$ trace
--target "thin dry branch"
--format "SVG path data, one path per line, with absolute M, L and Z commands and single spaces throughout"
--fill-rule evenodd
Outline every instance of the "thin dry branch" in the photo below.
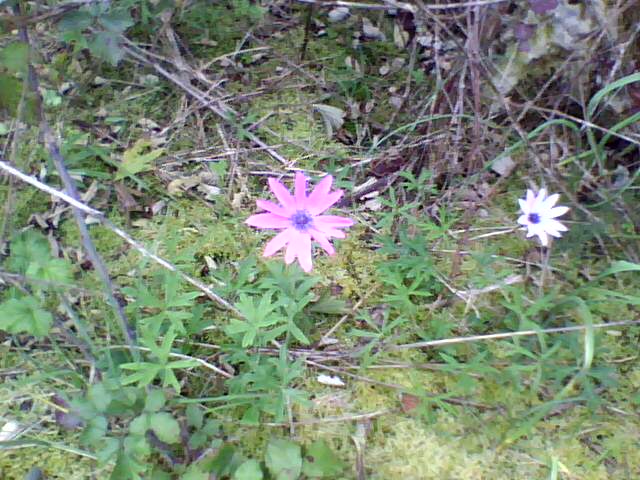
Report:
M 420 348 L 440 347 L 449 345 L 501 339 L 542 334 L 561 333 L 583 331 L 589 328 L 596 329 L 612 328 L 637 325 L 640 325 L 640 320 L 632 320 L 628 321 L 624 321 L 596 324 L 591 326 L 581 325 L 535 330 L 527 330 L 512 332 L 507 332 L 492 334 L 450 338 L 391 346 L 386 349 L 392 351 Z
M 123 307 L 115 296 L 115 288 L 105 263 L 96 248 L 94 244 L 85 221 L 85 214 L 81 209 L 73 208 L 73 214 L 79 229 L 82 245 L 102 281 L 108 302 L 114 310 L 122 331 L 134 357 L 137 358 L 137 352 L 132 348 L 136 343 L 136 333 L 129 322 Z M 39 119 L 43 142 L 51 157 L 68 195 L 76 200 L 80 197 L 74 181 L 66 168 L 65 161 L 47 120 L 40 91 L 39 77 L 30 60 L 28 66 L 26 83 L 34 96 Z M 27 27 L 23 25 L 19 30 L 19 38 L 26 45 L 32 48 Z M 17 14 L 21 13 L 20 6 L 18 3 L 13 9 Z
M 311 4 L 321 7 L 344 7 L 357 9 L 380 10 L 384 10 L 395 9 L 414 13 L 418 10 L 416 6 L 409 3 L 399 2 L 392 0 L 384 0 L 384 4 L 376 3 L 361 3 L 337 0 L 333 1 L 309 0 L 295 0 L 300 3 Z M 425 4 L 420 7 L 427 10 L 440 11 L 472 7 L 487 6 L 506 2 L 509 0 L 475 0 L 477 1 L 447 3 L 441 4 Z

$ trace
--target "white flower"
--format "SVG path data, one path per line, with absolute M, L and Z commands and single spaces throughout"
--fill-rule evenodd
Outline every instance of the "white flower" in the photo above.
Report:
M 562 232 L 569 230 L 561 223 L 556 218 L 561 216 L 568 212 L 570 208 L 563 206 L 554 206 L 557 202 L 559 198 L 559 194 L 554 194 L 547 197 L 546 189 L 541 188 L 536 196 L 532 190 L 527 190 L 526 199 L 518 199 L 523 214 L 517 220 L 519 224 L 524 225 L 527 229 L 527 237 L 538 236 L 542 245 L 547 247 L 548 243 L 548 235 L 559 238 Z

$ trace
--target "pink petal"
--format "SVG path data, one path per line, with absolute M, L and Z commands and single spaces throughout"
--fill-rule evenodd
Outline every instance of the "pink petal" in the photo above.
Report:
M 342 231 L 334 228 L 328 227 L 322 227 L 318 225 L 314 225 L 316 230 L 323 234 L 324 235 L 328 238 L 337 238 L 341 239 L 346 237 L 346 234 Z
M 297 209 L 305 209 L 307 201 L 306 190 L 307 179 L 305 175 L 301 172 L 297 171 L 295 175 L 295 180 L 294 193 L 296 205 Z
M 287 229 L 279 233 L 266 244 L 263 254 L 264 257 L 268 257 L 274 254 L 282 248 L 289 242 L 292 235 L 292 229 Z
M 301 235 L 299 231 L 292 229 L 287 248 L 285 254 L 285 264 L 291 264 L 295 259 L 298 254 L 298 249 L 300 242 L 300 237 Z
M 282 207 L 270 201 L 260 199 L 256 201 L 258 207 L 269 212 L 282 217 L 289 217 L 293 213 Z
M 352 226 L 355 222 L 353 220 L 345 217 L 330 215 L 322 215 L 314 217 L 314 224 L 319 225 L 330 228 L 344 228 Z
M 551 208 L 547 214 L 548 217 L 553 218 L 559 217 L 565 214 L 569 211 L 569 207 L 561 206 L 557 207 L 555 207 Z
M 327 237 L 321 232 L 317 230 L 311 229 L 310 232 L 314 240 L 318 242 L 328 255 L 335 255 L 335 250 Z
M 302 233 L 299 238 L 297 249 L 297 253 L 298 261 L 303 271 L 308 272 L 312 271 L 312 263 L 311 240 L 311 236 L 307 233 Z
M 288 210 L 295 211 L 296 207 L 294 199 L 289 192 L 284 186 L 281 182 L 274 178 L 269 178 L 268 181 L 271 190 L 274 194 L 283 207 Z
M 277 229 L 286 228 L 291 225 L 290 221 L 286 218 L 270 213 L 263 213 L 250 216 L 245 222 L 247 224 L 258 228 Z
M 333 178 L 331 175 L 327 175 L 318 183 L 307 199 L 308 205 L 317 204 L 322 199 L 326 197 L 330 191 L 333 180 Z
M 309 212 L 314 215 L 318 215 L 329 208 L 340 200 L 344 192 L 341 190 L 337 190 L 333 192 L 326 195 L 320 196 L 312 202 L 307 198 L 307 207 Z

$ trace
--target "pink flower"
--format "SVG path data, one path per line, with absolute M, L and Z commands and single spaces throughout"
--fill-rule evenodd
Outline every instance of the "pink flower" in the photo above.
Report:
M 306 192 L 307 177 L 302 173 L 296 171 L 294 195 L 292 196 L 282 183 L 272 177 L 268 179 L 271 190 L 281 205 L 265 200 L 257 200 L 257 206 L 268 212 L 250 216 L 244 223 L 259 228 L 283 230 L 268 242 L 263 253 L 264 258 L 273 255 L 286 245 L 285 261 L 288 265 L 297 258 L 302 269 L 306 272 L 312 271 L 312 238 L 331 256 L 335 251 L 329 240 L 333 238 L 345 238 L 345 233 L 340 228 L 350 227 L 354 222 L 350 219 L 344 217 L 320 214 L 335 204 L 344 195 L 342 190 L 330 191 L 333 180 L 331 175 L 325 176 L 308 196 Z

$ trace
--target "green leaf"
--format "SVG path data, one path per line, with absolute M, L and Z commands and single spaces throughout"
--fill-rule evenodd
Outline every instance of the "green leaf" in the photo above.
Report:
M 53 316 L 48 312 L 42 309 L 35 298 L 30 296 L 17 299 L 10 299 L 0 304 L 0 330 L 4 330 L 12 334 L 25 333 L 33 335 L 37 337 L 43 337 L 47 335 L 53 322 Z
M 91 53 L 104 61 L 111 63 L 111 65 L 116 66 L 121 61 L 124 56 L 124 50 L 121 45 L 119 35 L 114 33 L 105 31 L 95 33 L 88 43 L 88 47 Z
M 116 174 L 115 180 L 120 180 L 139 173 L 151 170 L 153 167 L 153 162 L 159 157 L 164 154 L 164 149 L 160 149 L 152 150 L 146 153 L 143 153 L 152 147 L 150 140 L 146 139 L 138 139 L 132 147 L 124 152 L 122 161 Z
M 137 383 L 141 386 L 149 385 L 163 368 L 162 365 L 146 362 L 133 362 L 131 363 L 121 364 L 120 367 L 122 369 L 135 371 L 135 373 L 128 375 L 122 379 L 122 385 L 128 385 L 133 383 Z
M 202 471 L 200 465 L 191 465 L 186 472 L 182 475 L 180 477 L 181 480 L 208 480 L 210 477 L 208 473 Z
M 99 441 L 106 435 L 108 422 L 106 418 L 102 416 L 97 416 L 89 420 L 83 433 L 80 438 L 81 442 L 88 445 L 92 445 Z
M 114 33 L 119 34 L 123 33 L 127 28 L 131 27 L 134 23 L 129 12 L 126 10 L 118 10 L 116 11 L 112 11 L 98 17 L 98 22 L 107 30 Z
M 13 42 L 4 47 L 0 52 L 0 64 L 10 71 L 15 73 L 26 72 L 29 62 L 29 48 L 27 44 L 22 42 Z
M 634 271 L 640 271 L 640 264 L 635 263 L 627 261 L 622 260 L 620 261 L 616 261 L 612 263 L 610 267 L 599 275 L 598 277 L 602 277 L 616 274 L 621 272 Z
M 150 427 L 149 422 L 149 414 L 143 414 L 133 419 L 129 425 L 129 433 L 133 435 L 144 436 Z
M 206 470 L 213 474 L 216 474 L 220 478 L 230 474 L 234 465 L 235 461 L 234 461 L 237 455 L 234 447 L 230 444 L 226 444 L 221 447 L 218 454 L 214 459 L 206 460 L 203 462 L 206 466 Z
M 147 470 L 147 466 L 138 462 L 130 455 L 122 451 L 118 457 L 118 458 L 110 478 L 112 480 L 139 480 L 143 477 L 139 476 Z
M 300 475 L 302 468 L 302 462 L 301 449 L 299 445 L 290 441 L 283 439 L 273 439 L 268 443 L 265 459 L 267 467 L 273 476 L 278 480 L 296 480 Z
M 292 322 L 291 321 L 290 327 L 290 331 L 293 336 L 300 342 L 305 345 L 309 345 L 310 343 L 309 339 L 305 336 L 303 332 Z
M 233 480 L 263 480 L 263 473 L 257 460 L 253 459 L 246 461 L 237 468 L 232 477 Z
M 11 75 L 0 74 L 0 109 L 4 109 L 7 110 L 10 116 L 15 116 L 18 104 L 22 95 L 23 85 L 21 81 Z
M 87 396 L 88 400 L 92 403 L 98 412 L 105 412 L 112 400 L 112 396 L 101 382 L 90 386 L 88 390 Z
M 309 310 L 314 313 L 320 313 L 337 315 L 346 313 L 348 310 L 345 301 L 337 298 L 332 297 L 328 295 L 325 295 L 313 303 Z
M 150 412 L 154 412 L 158 411 L 165 405 L 166 399 L 164 392 L 161 390 L 155 389 L 148 392 L 145 402 L 145 411 Z
M 617 91 L 628 84 L 640 81 L 640 72 L 636 72 L 625 77 L 619 79 L 607 85 L 595 94 L 594 95 L 589 102 L 587 110 L 589 117 L 592 117 L 598 105 L 606 95 Z
M 198 430 L 202 428 L 203 423 L 204 415 L 201 409 L 197 405 L 193 404 L 189 404 L 186 409 L 186 414 L 187 424 L 192 427 Z
M 93 22 L 93 16 L 85 10 L 81 9 L 78 10 L 70 11 L 63 16 L 57 24 L 58 29 L 63 32 L 70 31 L 82 31 L 90 27 Z
M 180 429 L 179 424 L 175 418 L 170 414 L 166 412 L 158 412 L 150 416 L 150 427 L 160 440 L 169 444 L 178 443 L 180 439 Z
M 96 455 L 100 463 L 104 464 L 116 456 L 118 451 L 120 447 L 120 443 L 118 439 L 110 437 L 106 437 L 100 444 L 100 447 L 96 451 Z
M 344 470 L 345 465 L 323 441 L 316 441 L 306 450 L 302 470 L 304 474 L 309 477 L 332 477 L 334 478 Z
M 32 262 L 51 258 L 50 248 L 47 239 L 41 234 L 34 231 L 26 231 L 15 237 L 11 243 L 11 254 L 8 260 L 8 264 L 9 268 L 22 274 L 26 274 L 27 270 Z

